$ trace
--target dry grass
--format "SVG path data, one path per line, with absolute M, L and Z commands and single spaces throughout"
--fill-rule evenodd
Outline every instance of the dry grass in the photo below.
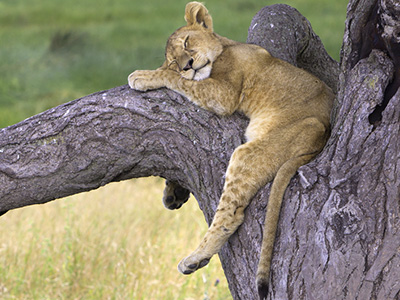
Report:
M 168 211 L 162 205 L 161 200 L 163 181 L 154 177 L 109 185 L 99 190 L 70 197 L 40 206 L 28 207 L 7 213 L 0 220 L 0 299 L 175 299 L 231 299 L 223 272 L 217 257 L 212 260 L 209 266 L 190 276 L 184 276 L 178 273 L 176 266 L 180 260 L 192 250 L 200 240 L 207 226 L 194 198 L 178 211 Z

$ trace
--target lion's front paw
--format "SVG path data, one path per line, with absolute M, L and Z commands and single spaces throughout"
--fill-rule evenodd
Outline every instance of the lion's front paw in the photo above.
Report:
M 178 268 L 179 272 L 180 272 L 185 275 L 188 275 L 205 266 L 209 263 L 210 259 L 211 258 L 205 258 L 198 254 L 192 254 L 184 259 L 179 263 Z
M 166 186 L 164 190 L 163 199 L 163 203 L 166 208 L 171 210 L 178 209 L 185 203 L 188 201 L 190 195 L 190 191 L 182 187 L 177 183 L 166 180 Z
M 160 88 L 164 86 L 162 76 L 158 70 L 137 70 L 132 73 L 128 76 L 128 80 L 129 86 L 133 89 L 140 91 L 146 91 L 148 90 Z

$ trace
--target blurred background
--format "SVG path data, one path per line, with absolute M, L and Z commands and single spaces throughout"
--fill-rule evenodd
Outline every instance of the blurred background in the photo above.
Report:
M 176 269 L 177 262 L 196 247 L 207 227 L 195 200 L 191 199 L 181 210 L 172 212 L 165 210 L 161 202 L 163 182 L 160 178 L 149 178 L 109 185 L 96 191 L 82 194 L 44 205 L 24 208 L 12 211 L 0 218 L 0 299 L 231 299 L 224 275 L 217 258 L 213 259 L 209 266 L 188 277 L 180 275 Z M 187 0 L 0 0 L 0 128 L 6 127 L 50 108 L 94 92 L 126 84 L 127 75 L 135 69 L 153 69 L 161 65 L 164 59 L 164 49 L 167 38 L 177 28 L 184 25 L 184 9 Z M 244 43 L 252 17 L 264 6 L 279 3 L 286 3 L 298 9 L 310 22 L 332 57 L 339 61 L 346 14 L 347 0 L 303 0 L 281 1 L 238 0 L 210 0 L 205 2 L 214 20 L 214 30 L 219 34 Z

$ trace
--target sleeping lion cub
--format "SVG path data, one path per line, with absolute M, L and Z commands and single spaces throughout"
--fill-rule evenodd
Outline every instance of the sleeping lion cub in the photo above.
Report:
M 128 81 L 132 89 L 143 91 L 165 87 L 175 91 L 201 107 L 221 115 L 229 115 L 239 109 L 251 119 L 246 131 L 247 142 L 236 149 L 232 155 L 227 169 L 224 187 L 217 210 L 212 223 L 202 242 L 194 252 L 179 263 L 178 270 L 184 274 L 189 274 L 207 265 L 212 256 L 216 254 L 243 221 L 245 209 L 259 188 L 274 179 L 268 204 L 260 259 L 257 274 L 257 285 L 261 300 L 267 296 L 270 266 L 282 199 L 286 188 L 299 166 L 307 163 L 321 151 L 329 135 L 330 112 L 334 96 L 330 89 L 320 80 L 306 72 L 270 55 L 266 50 L 258 46 L 236 42 L 220 36 L 213 32 L 213 23 L 207 9 L 200 2 L 187 3 L 185 14 L 187 25 L 174 32 L 167 41 L 164 65 L 155 70 L 136 71 L 129 75 Z M 167 193 L 164 197 L 164 204 L 171 209 L 180 207 L 187 199 L 188 195 L 184 189 L 170 182 L 166 189 Z M 173 194 L 176 188 L 181 195 Z

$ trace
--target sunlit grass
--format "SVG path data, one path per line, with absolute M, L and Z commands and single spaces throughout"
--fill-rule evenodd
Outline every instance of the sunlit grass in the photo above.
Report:
M 96 191 L 77 195 L 39 206 L 29 207 L 9 212 L 0 219 L 0 299 L 151 299 L 232 299 L 217 256 L 212 260 L 209 266 L 190 276 L 181 275 L 176 267 L 180 259 L 196 247 L 207 227 L 195 200 L 192 199 L 178 211 L 168 211 L 162 205 L 161 200 L 163 183 L 161 179 L 149 178 L 109 185 Z

